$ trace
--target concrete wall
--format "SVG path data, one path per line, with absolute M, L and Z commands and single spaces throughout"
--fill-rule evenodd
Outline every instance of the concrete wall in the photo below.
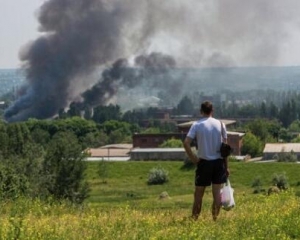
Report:
M 184 150 L 184 149 L 181 151 L 175 151 L 173 152 L 169 151 L 165 152 L 159 151 L 145 151 L 141 152 L 137 151 L 132 151 L 130 154 L 130 160 L 175 160 L 182 161 L 186 159 L 186 154 Z

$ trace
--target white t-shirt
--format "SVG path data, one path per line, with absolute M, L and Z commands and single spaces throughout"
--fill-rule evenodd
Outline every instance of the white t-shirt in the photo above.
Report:
M 222 140 L 221 132 L 223 135 L 223 139 L 227 139 L 226 127 L 223 123 L 223 132 L 222 132 L 221 123 L 220 121 L 212 117 L 205 117 L 194 123 L 191 127 L 187 135 L 191 139 L 197 138 L 198 153 L 197 154 L 198 158 L 209 160 L 215 160 L 221 158 L 220 152 L 220 148 Z

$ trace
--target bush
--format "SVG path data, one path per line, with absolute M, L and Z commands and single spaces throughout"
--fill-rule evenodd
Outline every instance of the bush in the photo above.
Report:
M 15 199 L 27 193 L 29 186 L 28 180 L 27 179 L 25 175 L 21 173 L 21 174 L 17 172 L 15 167 L 7 164 L 3 164 L 1 160 L 0 169 L 0 199 Z
M 284 190 L 288 189 L 289 184 L 288 183 L 287 177 L 286 177 L 285 173 L 281 173 L 283 174 L 274 174 L 272 181 L 273 185 L 278 187 L 280 190 Z
M 253 194 L 254 193 L 260 193 L 262 189 L 262 182 L 260 177 L 257 177 L 253 180 L 252 185 L 251 187 L 254 188 Z
M 184 160 L 183 164 L 181 168 L 183 170 L 191 170 L 195 169 L 195 165 L 196 166 L 187 156 Z
M 164 148 L 181 148 L 183 147 L 183 143 L 182 140 L 178 139 L 176 139 L 172 138 L 172 139 L 167 140 L 162 143 L 159 147 Z
M 275 159 L 279 161 L 280 162 L 297 162 L 297 155 L 293 152 L 295 151 L 287 152 L 282 151 L 281 153 L 280 151 L 279 155 L 278 153 Z
M 107 183 L 107 180 L 106 180 L 108 176 L 108 165 L 109 163 L 107 161 L 103 160 L 102 159 L 99 163 L 97 172 L 99 176 L 102 180 L 102 183 Z
M 184 160 L 183 166 L 180 168 L 183 169 L 188 170 L 195 169 L 195 165 L 196 166 L 190 159 L 186 154 L 186 156 Z M 194 147 L 192 147 L 192 150 L 193 154 L 197 156 L 197 149 Z
M 6 159 L 0 157 L 0 199 L 15 199 L 23 196 L 36 197 L 39 193 L 39 189 L 41 174 L 41 160 L 34 156 L 37 152 L 34 152 L 29 159 L 28 155 L 23 159 L 18 156 L 11 156 Z
M 158 168 L 152 168 L 149 173 L 148 178 L 148 184 L 151 185 L 163 184 L 169 181 L 168 176 L 168 172 L 162 168 L 160 167 L 156 167 Z

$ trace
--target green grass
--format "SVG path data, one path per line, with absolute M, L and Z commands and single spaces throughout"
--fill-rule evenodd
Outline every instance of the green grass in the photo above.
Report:
M 250 239 L 279 240 L 285 240 L 300 239 L 300 202 L 297 196 L 300 165 L 283 163 L 242 163 L 235 162 L 230 164 L 231 172 L 231 183 L 234 188 L 236 207 L 229 211 L 222 210 L 216 223 L 212 221 L 210 208 L 212 199 L 209 188 L 205 195 L 201 215 L 198 221 L 193 221 L 189 218 L 193 197 L 193 187 L 194 169 L 182 169 L 183 162 L 107 162 L 107 178 L 100 178 L 97 173 L 99 162 L 89 162 L 87 172 L 88 180 L 91 184 L 91 196 L 84 205 L 73 205 L 67 202 L 46 202 L 36 199 L 19 198 L 13 201 L 0 201 L 0 208 L 1 223 L 0 228 L 0 240 L 12 239 L 33 240 L 38 239 L 57 240 L 98 239 L 109 240 L 113 239 L 138 240 L 150 239 L 173 240 L 181 239 L 230 240 Z M 268 196 L 264 194 L 254 194 L 251 185 L 254 178 L 260 176 L 265 188 L 270 187 L 272 178 L 274 173 L 278 174 L 285 173 L 291 186 L 290 190 Z M 147 186 L 148 173 L 152 168 L 160 166 L 169 172 L 170 181 L 163 185 Z M 171 197 L 163 200 L 157 198 L 162 191 L 167 191 Z
M 155 209 L 148 206 L 142 209 L 138 209 L 127 205 L 114 207 L 110 209 L 87 206 L 76 206 L 65 203 L 49 203 L 34 199 L 18 199 L 12 202 L 0 202 L 0 209 L 1 222 L 0 229 L 0 240 L 14 239 L 31 240 L 43 239 L 48 240 L 79 240 L 83 239 L 92 240 L 97 239 L 110 240 L 114 239 L 135 240 L 147 240 L 151 239 L 172 240 L 182 239 L 187 240 L 194 239 L 217 240 L 248 240 L 252 239 L 275 240 L 287 240 L 300 239 L 300 205 L 299 198 L 295 196 L 292 190 L 268 196 L 260 194 L 250 195 L 238 195 L 238 205 L 233 209 L 229 211 L 222 210 L 217 221 L 213 223 L 208 206 L 205 206 L 198 221 L 194 221 L 187 217 L 187 210 L 177 206 L 164 208 L 165 202 L 157 202 Z M 157 208 L 161 204 L 162 209 Z
M 99 166 L 99 162 L 88 162 L 87 176 L 91 186 L 91 193 L 88 202 L 102 206 L 112 207 L 112 206 L 129 204 L 136 207 L 151 208 L 159 208 L 186 207 L 191 204 L 194 187 L 194 168 L 186 169 L 183 168 L 183 162 L 177 161 L 130 161 L 126 162 L 106 162 L 106 177 L 101 179 L 97 173 Z M 266 190 L 273 184 L 271 182 L 274 174 L 280 174 L 284 173 L 288 177 L 288 181 L 290 185 L 296 192 L 300 190 L 299 181 L 300 164 L 292 163 L 256 163 L 232 162 L 230 165 L 230 179 L 232 187 L 235 189 L 235 195 L 244 194 L 252 194 L 253 190 L 251 187 L 253 181 L 257 176 L 262 180 L 263 186 Z M 147 185 L 149 171 L 153 168 L 160 166 L 169 172 L 169 182 L 162 185 Z M 157 199 L 162 191 L 167 191 L 172 200 L 165 203 Z M 210 199 L 210 188 L 207 188 L 208 199 Z

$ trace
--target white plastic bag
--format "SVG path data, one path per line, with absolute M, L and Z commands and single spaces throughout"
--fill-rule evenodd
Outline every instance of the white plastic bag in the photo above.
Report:
M 224 210 L 228 211 L 234 207 L 235 205 L 234 197 L 233 194 L 234 190 L 231 186 L 229 179 L 227 179 L 227 182 L 226 182 L 221 190 L 220 195 L 221 193 L 221 205 Z

